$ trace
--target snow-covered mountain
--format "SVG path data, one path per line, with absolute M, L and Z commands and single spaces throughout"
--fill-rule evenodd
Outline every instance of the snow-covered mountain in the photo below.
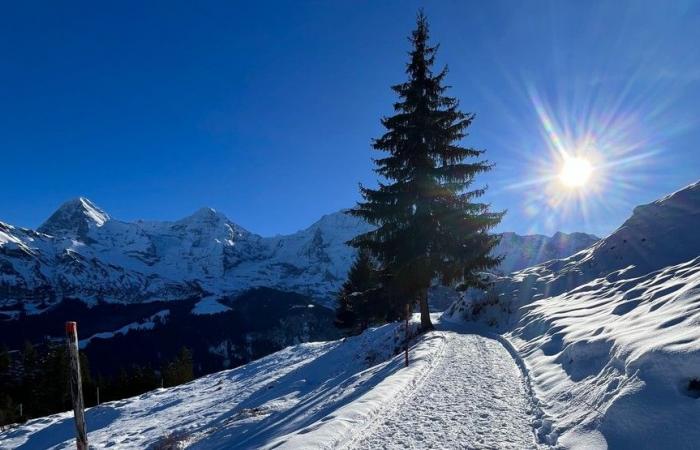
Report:
M 259 285 L 303 293 L 321 300 L 329 300 L 344 278 L 355 252 L 344 243 L 369 228 L 363 222 L 341 212 L 325 216 L 308 228 L 292 235 L 267 238 L 251 233 L 209 208 L 204 208 L 181 220 L 173 222 L 124 222 L 114 219 L 87 199 L 79 198 L 65 203 L 36 231 L 0 223 L 0 305 L 7 315 L 12 315 L 23 309 L 31 313 L 43 310 L 65 298 L 77 298 L 90 303 L 101 301 L 128 303 L 189 298 L 210 294 L 231 295 Z
M 493 249 L 493 254 L 505 256 L 497 271 L 506 274 L 550 260 L 572 255 L 583 249 L 588 248 L 600 239 L 596 236 L 584 233 L 576 232 L 570 234 L 559 232 L 550 237 L 542 235 L 521 235 L 511 232 L 501 233 L 501 242 Z
M 323 217 L 306 229 L 290 235 L 263 237 L 246 230 L 210 208 L 202 208 L 186 218 L 172 222 L 139 221 L 132 223 L 117 220 L 87 199 L 79 198 L 64 203 L 35 231 L 0 223 L 0 312 L 13 318 L 23 311 L 30 313 L 42 311 L 66 298 L 77 298 L 91 305 L 99 301 L 129 303 L 193 298 L 208 295 L 228 296 L 261 286 L 305 294 L 323 303 L 331 304 L 352 262 L 354 250 L 346 245 L 347 240 L 370 229 L 368 224 L 341 211 Z M 495 253 L 506 256 L 500 271 L 507 272 L 549 259 L 564 256 L 586 247 L 598 238 L 583 233 L 524 236 L 506 232 Z
M 560 294 L 603 276 L 609 281 L 634 278 L 665 267 L 688 261 L 700 255 L 700 235 L 696 232 L 700 225 L 700 181 L 651 203 L 636 207 L 631 217 L 611 234 L 588 248 L 566 258 L 555 259 L 494 279 L 494 286 L 480 301 L 479 314 L 483 316 L 490 311 L 489 305 L 498 305 L 493 310 L 494 317 L 488 320 L 495 322 L 503 320 L 502 309 L 513 312 L 531 301 Z M 474 297 L 481 297 L 479 292 L 470 292 L 465 302 L 454 304 L 453 308 L 472 309 Z M 507 316 L 509 320 L 518 320 L 518 314 Z

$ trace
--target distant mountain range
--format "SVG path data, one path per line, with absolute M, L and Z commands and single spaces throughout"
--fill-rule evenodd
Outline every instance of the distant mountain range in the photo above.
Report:
M 132 223 L 116 220 L 85 197 L 64 202 L 37 230 L 19 228 L 0 222 L 0 312 L 8 319 L 23 313 L 35 314 L 48 309 L 67 298 L 78 299 L 89 305 L 99 302 L 136 303 L 236 295 L 254 287 L 267 287 L 306 295 L 324 304 L 331 305 L 335 294 L 344 280 L 355 253 L 346 243 L 351 238 L 372 228 L 369 224 L 342 212 L 326 215 L 306 229 L 290 235 L 271 237 L 263 237 L 246 230 L 212 209 L 204 208 L 185 218 L 174 222 L 137 221 Z M 502 241 L 493 253 L 506 256 L 499 270 L 506 273 L 551 259 L 570 255 L 597 242 L 597 237 L 582 233 L 520 236 L 514 233 L 504 233 Z
M 329 300 L 342 282 L 355 252 L 345 245 L 345 241 L 370 228 L 359 220 L 341 213 L 325 216 L 308 228 L 292 235 L 265 238 L 249 232 L 210 208 L 204 208 L 181 220 L 170 222 L 125 222 L 114 219 L 84 197 L 65 202 L 38 230 L 21 229 L 0 223 L 0 303 L 7 314 L 24 310 L 29 313 L 42 311 L 66 298 L 79 299 L 89 304 L 100 302 L 139 303 L 160 300 L 176 300 L 213 295 L 228 295 L 240 293 L 252 287 L 263 286 L 301 293 L 320 300 Z

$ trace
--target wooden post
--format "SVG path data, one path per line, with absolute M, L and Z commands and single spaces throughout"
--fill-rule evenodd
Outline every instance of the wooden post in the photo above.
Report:
M 100 390 L 98 385 L 96 388 L 96 405 L 99 406 L 100 404 Z
M 408 367 L 409 365 L 408 346 L 409 348 L 409 322 L 410 310 L 410 306 L 407 302 L 406 306 L 405 317 L 405 367 Z
M 70 383 L 76 430 L 76 445 L 78 450 L 88 450 L 88 445 L 82 388 L 82 383 L 80 369 L 79 352 L 77 334 L 77 322 L 66 322 L 65 326 L 66 330 L 70 362 Z

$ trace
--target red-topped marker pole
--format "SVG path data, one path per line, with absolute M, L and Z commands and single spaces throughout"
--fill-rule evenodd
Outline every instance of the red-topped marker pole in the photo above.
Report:
M 76 430 L 76 445 L 78 450 L 88 450 L 88 444 L 86 426 L 84 411 L 84 405 L 82 389 L 82 383 L 80 370 L 79 351 L 77 335 L 77 323 L 69 320 L 65 325 L 70 362 L 70 383 Z

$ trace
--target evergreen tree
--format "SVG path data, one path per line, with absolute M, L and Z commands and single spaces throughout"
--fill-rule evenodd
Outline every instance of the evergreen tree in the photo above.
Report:
M 363 200 L 351 212 L 378 227 L 374 230 L 357 237 L 351 242 L 354 246 L 369 250 L 392 276 L 392 289 L 410 304 L 419 302 L 422 328 L 432 329 L 427 300 L 427 290 L 433 280 L 438 279 L 445 285 L 461 279 L 467 286 L 480 284 L 477 272 L 498 265 L 499 259 L 489 256 L 490 250 L 497 244 L 498 238 L 488 232 L 501 221 L 503 213 L 490 212 L 489 205 L 476 200 L 484 194 L 485 189 L 471 187 L 476 175 L 493 167 L 481 157 L 485 151 L 459 146 L 475 116 L 460 112 L 457 99 L 444 95 L 448 87 L 443 84 L 448 68 L 436 74 L 432 72 L 437 46 L 428 45 L 428 22 L 421 11 L 410 40 L 413 46 L 407 67 L 408 81 L 392 87 L 400 99 L 394 105 L 395 115 L 381 119 L 386 131 L 382 137 L 374 141 L 373 148 L 389 154 L 376 160 L 376 172 L 385 180 L 375 189 L 360 187 Z
M 166 387 L 174 386 L 191 381 L 194 377 L 194 373 L 192 353 L 188 348 L 182 347 L 176 358 L 166 366 L 163 372 L 164 383 Z
M 0 345 L 0 376 L 10 368 L 11 360 L 8 348 L 4 345 Z
M 335 323 L 340 328 L 361 332 L 373 321 L 385 319 L 382 302 L 378 295 L 381 289 L 379 281 L 379 275 L 369 252 L 360 250 L 338 295 L 338 304 Z

